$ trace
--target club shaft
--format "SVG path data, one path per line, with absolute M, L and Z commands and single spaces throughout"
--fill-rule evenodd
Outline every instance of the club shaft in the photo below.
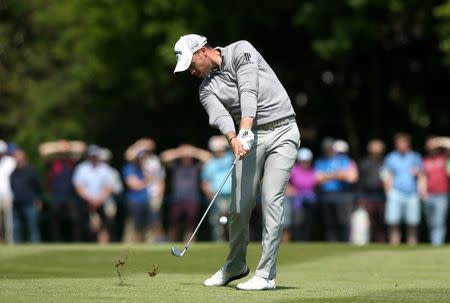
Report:
M 197 226 L 186 245 L 183 254 L 187 250 L 195 236 L 199 228 L 207 215 L 215 200 L 220 193 L 224 185 L 231 174 L 233 170 L 240 158 L 239 156 L 236 156 L 233 162 L 233 164 L 224 178 L 219 188 L 213 197 L 202 217 L 199 222 Z

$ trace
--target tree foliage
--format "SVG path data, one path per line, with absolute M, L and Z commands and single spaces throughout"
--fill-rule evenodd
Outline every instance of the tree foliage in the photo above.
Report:
M 225 45 L 239 39 L 249 40 L 261 51 L 284 83 L 297 110 L 299 123 L 305 130 L 307 144 L 317 144 L 317 138 L 306 134 L 333 135 L 349 139 L 355 152 L 373 135 L 387 139 L 396 130 L 406 130 L 414 133 L 417 141 L 430 132 L 441 133 L 449 129 L 447 85 L 450 71 L 443 62 L 450 63 L 450 1 L 361 0 L 329 1 L 234 1 L 221 2 L 182 0 L 134 0 L 126 1 L 104 0 L 5 0 L 0 2 L 0 135 L 35 151 L 39 142 L 60 138 L 76 138 L 107 145 L 120 152 L 136 138 L 145 135 L 153 136 L 164 147 L 187 141 L 202 145 L 213 131 L 207 127 L 207 118 L 198 101 L 197 92 L 199 81 L 183 75 L 174 77 L 172 73 L 174 64 L 173 45 L 179 36 L 192 32 L 204 33 L 213 45 Z

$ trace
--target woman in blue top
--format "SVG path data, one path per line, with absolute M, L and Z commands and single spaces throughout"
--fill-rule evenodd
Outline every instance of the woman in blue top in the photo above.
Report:
M 147 229 L 149 228 L 152 222 L 152 215 L 149 200 L 148 184 L 151 182 L 151 178 L 145 174 L 144 165 L 147 155 L 146 151 L 142 151 L 138 152 L 135 159 L 124 166 L 123 171 L 123 175 L 127 188 L 126 197 L 129 217 L 131 218 L 134 228 L 133 241 L 138 242 L 144 242 Z

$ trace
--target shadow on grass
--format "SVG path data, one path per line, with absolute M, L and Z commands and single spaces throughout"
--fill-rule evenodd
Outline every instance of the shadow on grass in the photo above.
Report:
M 277 286 L 276 289 L 267 291 L 279 291 L 286 290 L 301 289 L 297 287 L 287 286 Z M 236 285 L 238 284 L 230 284 L 228 285 L 223 287 L 223 289 L 236 289 Z M 202 284 L 196 283 L 179 283 L 182 285 L 189 286 L 194 286 L 192 285 L 198 286 Z M 215 287 L 212 289 L 220 289 L 220 287 Z M 205 289 L 207 288 L 206 286 Z M 243 292 L 245 292 L 244 290 Z
M 276 291 L 289 290 L 300 289 L 299 287 L 287 286 L 277 286 L 275 290 L 272 291 Z

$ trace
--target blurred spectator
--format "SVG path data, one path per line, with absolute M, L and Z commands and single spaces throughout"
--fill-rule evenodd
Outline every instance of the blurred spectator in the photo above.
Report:
M 7 149 L 7 154 L 11 156 L 14 156 L 15 151 L 19 149 L 19 147 L 16 143 L 12 142 L 8 142 L 7 145 L 8 146 Z
M 369 217 L 367 212 L 365 208 L 359 205 L 358 204 L 356 208 L 352 213 L 350 219 L 350 242 L 357 245 L 366 245 L 369 241 Z M 354 182 L 349 182 L 349 187 L 348 191 L 352 197 L 351 198 L 354 202 L 356 198 L 356 193 L 353 186 L 359 179 L 359 174 L 357 165 L 354 160 L 350 159 L 350 167 L 348 173 L 353 173 L 355 178 Z M 333 149 L 336 154 L 341 156 L 348 157 L 349 147 L 348 143 L 343 140 L 336 140 L 333 144 Z
M 201 183 L 202 189 L 209 202 L 210 202 L 218 190 L 224 178 L 232 165 L 234 158 L 233 154 L 229 149 L 228 143 L 224 136 L 214 136 L 210 138 L 208 146 L 210 151 L 213 153 L 213 158 L 208 161 L 204 166 L 201 173 L 202 185 Z M 209 222 L 211 229 L 211 237 L 213 241 L 226 241 L 226 225 L 219 222 L 220 217 L 224 216 L 228 217 L 229 207 L 231 196 L 231 178 L 228 178 L 221 191 L 209 212 Z
M 389 227 L 389 239 L 391 244 L 399 244 L 401 240 L 400 224 L 405 221 L 408 227 L 407 240 L 408 244 L 416 244 L 418 240 L 417 227 L 419 225 L 421 213 L 420 209 L 419 188 L 423 190 L 424 181 L 423 168 L 420 154 L 411 150 L 411 142 L 409 134 L 403 133 L 399 133 L 394 136 L 395 151 L 390 152 L 385 158 L 382 170 L 382 178 L 384 182 L 385 191 L 387 198 L 385 214 L 385 219 L 386 223 Z
M 429 230 L 430 240 L 433 245 L 442 245 L 445 241 L 447 226 L 446 222 L 448 209 L 448 197 L 449 185 L 447 171 L 447 166 L 448 156 L 445 150 L 445 145 L 441 145 L 436 138 L 431 137 L 426 140 L 425 147 L 427 154 L 424 158 L 423 163 L 427 186 L 427 190 L 424 199 L 424 207 L 427 223 Z
M 381 140 L 376 139 L 369 141 L 367 148 L 368 156 L 361 161 L 359 165 L 358 201 L 367 211 L 369 215 L 370 227 L 370 238 L 375 242 L 386 242 L 387 238 L 386 233 L 386 229 L 384 221 L 385 201 L 384 187 L 381 178 L 380 173 L 383 163 L 385 148 L 384 144 Z
M 292 210 L 292 204 L 290 199 L 289 199 L 286 194 L 284 201 L 283 199 L 283 225 L 282 242 L 288 242 L 292 240 L 292 215 L 293 217 Z
M 8 146 L 4 140 L 0 140 L 0 240 L 5 241 L 10 244 L 13 243 L 13 220 L 12 201 L 13 197 L 10 184 L 10 178 L 11 174 L 16 167 L 16 163 L 15 159 L 7 154 Z
M 291 207 L 291 221 L 292 239 L 296 241 L 308 241 L 312 240 L 312 234 L 314 223 L 316 223 L 318 218 L 318 213 L 317 200 L 315 192 L 315 187 L 317 182 L 315 172 L 312 166 L 313 154 L 309 148 L 300 148 L 297 155 L 297 160 L 293 167 L 287 190 L 287 201 Z
M 100 148 L 98 157 L 99 161 L 103 162 L 107 166 L 109 173 L 109 178 L 111 181 L 111 194 L 107 200 L 104 205 L 105 214 L 109 223 L 108 227 L 111 240 L 118 241 L 120 237 L 119 234 L 120 234 L 116 229 L 115 219 L 117 212 L 118 204 L 121 200 L 121 196 L 124 190 L 122 182 L 121 176 L 117 169 L 111 166 L 110 164 L 113 156 L 111 151 L 107 148 Z
M 323 157 L 316 160 L 315 165 L 315 169 L 320 190 L 319 197 L 321 204 L 325 230 L 325 239 L 328 241 L 339 241 L 348 242 L 350 234 L 350 220 L 353 207 L 354 197 L 351 187 L 358 179 L 358 173 L 355 163 L 345 154 L 348 150 L 348 144 L 340 140 L 338 144 L 334 144 L 334 140 L 330 138 L 325 138 L 322 142 Z
M 39 151 L 42 157 L 46 159 L 49 167 L 47 180 L 48 184 L 49 204 L 50 237 L 52 241 L 57 242 L 69 241 L 74 242 L 80 242 L 82 232 L 81 228 L 80 213 L 72 181 L 73 174 L 76 162 L 81 156 L 85 148 L 85 143 L 78 141 L 71 141 L 61 140 L 59 141 L 42 143 L 39 147 Z
M 128 213 L 133 225 L 133 241 L 138 242 L 145 242 L 146 233 L 151 225 L 153 224 L 154 217 L 149 202 L 150 198 L 148 184 L 151 180 L 151 176 L 145 174 L 145 165 L 148 155 L 146 151 L 143 150 L 137 153 L 135 159 L 124 166 L 123 171 L 123 175 L 127 188 L 126 196 Z
M 105 148 L 100 148 L 98 157 L 99 161 L 100 161 L 107 165 L 108 169 L 110 170 L 110 174 L 112 190 L 112 194 L 117 196 L 121 194 L 124 190 L 123 185 L 121 180 L 121 176 L 117 169 L 111 166 L 112 154 L 112 153 L 109 149 Z
M 433 137 L 430 143 L 431 147 L 434 148 L 440 148 L 446 150 L 446 152 L 449 152 L 450 150 L 450 137 L 446 137 L 437 136 Z
M 10 177 L 11 187 L 14 196 L 13 203 L 13 211 L 14 241 L 17 243 L 23 242 L 23 235 L 26 234 L 30 242 L 37 243 L 40 241 L 40 234 L 38 220 L 38 211 L 42 206 L 41 196 L 42 190 L 40 179 L 36 171 L 32 166 L 28 164 L 26 153 L 22 149 L 17 149 L 14 153 L 17 165 Z
M 148 179 L 147 185 L 149 202 L 152 214 L 152 220 L 150 228 L 150 236 L 153 241 L 161 241 L 165 240 L 165 237 L 162 226 L 161 209 L 165 187 L 165 178 L 166 176 L 164 168 L 158 156 L 155 154 L 156 144 L 151 138 L 142 138 L 129 147 L 125 154 L 126 161 L 132 161 L 135 159 L 138 152 L 145 151 L 146 155 L 144 163 L 144 172 Z
M 201 204 L 200 181 L 200 177 L 201 165 L 207 162 L 211 157 L 209 152 L 190 145 L 182 145 L 177 148 L 168 150 L 161 153 L 161 160 L 170 167 L 172 171 L 169 215 L 169 237 L 171 241 L 175 241 L 179 240 L 178 236 L 183 225 L 184 227 L 184 240 L 189 240 L 195 227 L 197 218 L 200 211 Z M 194 159 L 200 160 L 200 163 L 194 161 Z
M 46 142 L 39 145 L 39 152 L 41 156 L 47 159 L 51 159 L 58 158 L 62 154 L 66 155 L 65 156 L 75 160 L 79 160 L 82 157 L 86 150 L 86 144 L 81 141 L 77 141 L 60 140 L 56 141 Z
M 111 223 L 105 212 L 105 204 L 111 196 L 112 190 L 112 183 L 110 171 L 107 165 L 99 161 L 100 147 L 93 145 L 88 147 L 87 155 L 87 159 L 78 165 L 75 169 L 73 180 L 77 194 L 85 202 L 82 206 L 82 214 L 83 226 L 96 235 L 98 242 L 104 244 L 109 242 L 109 232 Z

